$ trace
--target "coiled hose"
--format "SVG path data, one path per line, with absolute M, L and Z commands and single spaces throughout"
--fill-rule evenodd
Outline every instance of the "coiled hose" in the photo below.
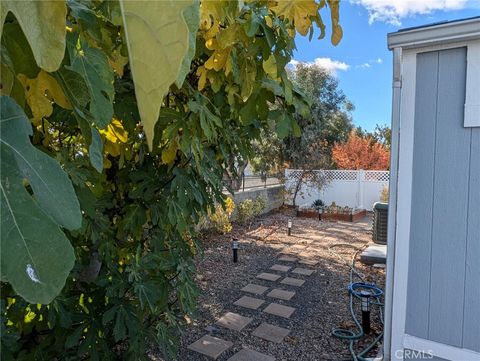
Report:
M 370 289 L 373 301 L 371 304 L 379 306 L 380 316 L 381 321 L 383 325 L 383 314 L 382 310 L 383 306 L 379 298 L 383 295 L 383 291 L 375 285 L 366 283 L 363 277 L 355 268 L 355 258 L 360 250 L 351 244 L 341 243 L 330 246 L 329 249 L 336 257 L 342 258 L 332 249 L 336 247 L 344 247 L 353 248 L 357 251 L 354 255 L 350 264 L 345 262 L 350 269 L 350 282 L 348 286 L 349 296 L 349 306 L 352 319 L 356 326 L 356 330 L 338 328 L 332 329 L 332 335 L 340 339 L 348 340 L 350 353 L 354 361 L 367 361 L 364 357 L 383 337 L 383 331 L 364 349 L 357 354 L 354 349 L 354 343 L 365 335 L 362 326 L 355 314 L 353 307 L 354 298 L 360 298 L 359 289 Z M 354 276 L 357 276 L 362 282 L 354 282 Z

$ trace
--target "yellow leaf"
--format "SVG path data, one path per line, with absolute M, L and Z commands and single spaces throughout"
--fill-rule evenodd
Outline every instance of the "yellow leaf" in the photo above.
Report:
M 101 128 L 100 133 L 105 136 L 106 139 L 111 142 L 126 143 L 128 139 L 128 133 L 124 128 L 121 122 L 117 119 L 113 118 L 111 122 L 107 127 L 106 129 L 102 129 Z
M 18 74 L 17 77 L 24 87 L 25 89 L 25 98 L 32 112 L 33 118 L 33 123 L 37 125 L 41 123 L 42 118 L 50 116 L 53 111 L 52 101 L 56 103 L 63 108 L 68 109 L 72 109 L 71 105 L 65 96 L 61 88 L 55 79 L 42 69 L 36 79 L 29 79 L 23 74 Z
M 271 8 L 278 16 L 282 16 L 290 20 L 294 25 L 296 30 L 301 34 L 305 36 L 311 26 L 312 22 L 310 17 L 317 17 L 319 7 L 317 3 L 313 0 L 279 0 L 276 5 Z
M 277 65 L 275 56 L 272 53 L 268 59 L 263 61 L 263 68 L 266 74 L 275 79 L 277 78 Z
M 178 141 L 176 138 L 171 140 L 170 141 L 165 149 L 162 153 L 161 157 L 162 159 L 162 163 L 167 164 L 171 164 L 175 160 L 177 151 L 179 146 Z
M 230 54 L 231 47 L 230 49 L 230 47 L 225 49 L 215 50 L 214 52 L 211 56 L 205 63 L 205 68 L 208 69 L 212 69 L 216 71 L 218 71 L 222 69 L 225 65 Z
M 106 129 L 101 129 L 100 132 L 104 137 L 104 146 L 105 152 L 115 157 L 120 155 L 125 143 L 128 141 L 128 132 L 124 128 L 122 124 L 119 120 L 114 118 L 111 122 Z
M 12 0 L 10 1 L 2 0 L 0 7 L 0 38 L 5 19 L 8 13 L 12 12 L 18 21 L 29 43 L 38 66 L 49 72 L 55 71 L 60 67 L 65 51 L 66 19 L 67 9 L 65 1 L 54 0 L 50 1 L 46 0 L 42 1 L 35 0 L 25 1 Z
M 210 38 L 212 39 L 208 39 L 205 43 L 206 48 L 210 50 L 214 50 L 218 48 L 218 46 L 217 42 L 215 38 Z
M 184 11 L 196 2 L 192 0 L 176 1 L 172 0 L 156 1 L 136 1 L 120 0 L 124 25 L 128 46 L 130 62 L 135 88 L 139 111 L 148 143 L 151 149 L 154 136 L 154 126 L 158 119 L 160 109 L 164 96 L 168 91 L 170 85 L 174 83 L 181 68 L 183 60 L 187 53 L 189 44 L 189 29 L 184 17 Z
M 331 17 L 332 25 L 332 33 L 331 40 L 332 44 L 336 46 L 339 43 L 343 36 L 343 32 L 342 28 L 339 23 L 339 0 L 328 0 L 328 4 L 330 8 Z

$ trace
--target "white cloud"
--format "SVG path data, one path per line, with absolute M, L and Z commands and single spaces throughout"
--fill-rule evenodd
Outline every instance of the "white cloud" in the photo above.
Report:
M 445 11 L 465 8 L 468 0 L 351 0 L 353 3 L 361 5 L 365 7 L 369 14 L 369 23 L 371 24 L 375 21 L 381 21 L 392 24 L 397 26 L 401 26 L 401 19 L 410 16 L 417 14 L 427 14 L 437 10 L 441 10 Z
M 380 64 L 384 63 L 383 62 L 382 58 L 377 58 L 377 59 L 366 62 L 355 66 L 356 69 L 366 69 L 370 68 L 375 65 Z
M 329 58 L 317 58 L 311 62 L 303 62 L 295 60 L 291 60 L 289 64 L 293 67 L 300 63 L 305 64 L 310 66 L 312 65 L 316 65 L 325 69 L 331 74 L 336 75 L 338 71 L 346 71 L 351 67 L 347 63 Z
M 364 69 L 369 68 L 371 67 L 370 63 L 366 62 L 367 63 L 364 63 L 360 65 L 359 65 L 356 67 L 362 68 Z

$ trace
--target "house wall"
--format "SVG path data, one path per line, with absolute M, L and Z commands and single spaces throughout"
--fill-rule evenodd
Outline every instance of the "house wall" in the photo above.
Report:
M 416 54 L 416 67 L 413 155 L 407 295 L 405 333 L 422 339 L 480 352 L 480 127 L 464 127 L 464 114 L 467 47 L 449 49 Z

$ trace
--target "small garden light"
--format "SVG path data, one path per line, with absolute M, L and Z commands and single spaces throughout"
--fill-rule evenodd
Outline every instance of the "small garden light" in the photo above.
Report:
M 361 300 L 362 322 L 362 327 L 365 334 L 371 333 L 370 332 L 371 328 L 370 327 L 370 298 L 372 295 L 369 291 L 363 290 L 360 293 Z
M 234 263 L 237 263 L 238 261 L 238 254 L 239 244 L 238 240 L 234 238 L 232 241 L 233 260 Z
M 288 233 L 287 231 L 288 236 L 291 236 L 292 222 L 292 220 L 288 220 L 287 226 L 288 228 Z

